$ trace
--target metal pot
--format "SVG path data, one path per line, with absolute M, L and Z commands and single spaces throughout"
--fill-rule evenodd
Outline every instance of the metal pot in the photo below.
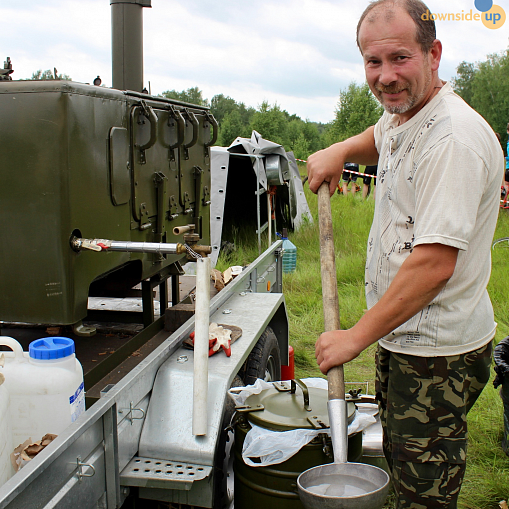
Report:
M 332 448 L 330 438 L 326 433 L 320 435 L 305 446 L 291 458 L 277 465 L 254 467 L 246 464 L 242 457 L 242 449 L 247 434 L 253 425 L 274 431 L 285 431 L 304 428 L 311 429 L 329 428 L 327 406 L 327 389 L 307 388 L 299 379 L 290 382 L 275 382 L 273 388 L 263 391 L 259 394 L 250 396 L 243 407 L 237 407 L 237 421 L 235 429 L 234 462 L 234 504 L 236 509 L 259 509 L 259 507 L 285 509 L 304 509 L 299 499 L 297 484 L 297 479 L 300 473 L 314 466 L 329 463 L 333 460 L 331 452 Z M 350 436 L 348 440 L 348 457 L 350 461 L 359 461 L 362 454 L 362 432 Z M 356 410 L 354 402 L 350 401 L 348 405 L 349 423 L 354 419 Z

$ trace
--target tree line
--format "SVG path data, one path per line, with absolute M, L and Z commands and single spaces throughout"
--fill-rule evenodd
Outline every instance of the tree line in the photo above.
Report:
M 277 104 L 272 105 L 265 101 L 256 108 L 249 106 L 223 94 L 217 94 L 209 101 L 203 97 L 202 91 L 196 86 L 183 91 L 170 90 L 163 92 L 163 96 L 170 99 L 175 99 L 208 107 L 218 122 L 219 130 L 217 145 L 222 146 L 228 146 L 238 137 L 251 137 L 251 133 L 254 129 L 261 134 L 263 138 L 284 146 L 287 151 L 293 151 L 296 158 L 304 159 L 310 154 L 322 148 L 321 134 L 325 128 L 323 124 L 305 120 L 280 108 Z
M 500 135 L 504 147 L 507 142 L 507 125 L 509 121 L 509 49 L 505 51 L 489 55 L 485 61 L 471 63 L 464 61 L 460 63 L 456 70 L 457 74 L 452 83 L 454 89 L 466 102 L 486 119 L 496 133 Z
M 352 82 L 347 89 L 341 91 L 335 114 L 335 119 L 327 124 L 305 120 L 280 108 L 277 104 L 271 105 L 268 101 L 264 101 L 255 109 L 222 94 L 215 95 L 210 102 L 203 97 L 202 91 L 195 87 L 182 91 L 171 90 L 163 92 L 163 96 L 169 98 L 209 107 L 219 125 L 219 133 L 217 144 L 221 146 L 228 146 L 238 137 L 249 137 L 254 129 L 266 139 L 284 146 L 287 151 L 293 151 L 296 158 L 305 160 L 311 154 L 337 141 L 343 140 L 360 132 L 376 122 L 381 115 L 383 110 L 371 93 L 367 84 L 359 85 Z

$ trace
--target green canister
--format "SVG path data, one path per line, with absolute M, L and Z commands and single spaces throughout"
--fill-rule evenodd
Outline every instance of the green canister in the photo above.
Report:
M 327 404 L 328 394 L 326 389 L 308 387 L 300 379 L 289 382 L 275 382 L 272 387 L 247 398 L 245 405 L 237 406 L 233 467 L 234 471 L 234 509 L 303 509 L 297 490 L 297 476 L 307 469 L 333 461 L 332 445 L 328 433 L 321 433 L 290 458 L 278 464 L 267 466 L 250 466 L 245 463 L 242 456 L 244 442 L 253 425 L 272 431 L 285 431 L 301 429 L 317 430 L 329 427 Z M 362 431 L 348 436 L 348 462 L 358 462 L 362 455 Z M 354 401 L 347 401 L 348 423 L 354 419 L 356 410 Z

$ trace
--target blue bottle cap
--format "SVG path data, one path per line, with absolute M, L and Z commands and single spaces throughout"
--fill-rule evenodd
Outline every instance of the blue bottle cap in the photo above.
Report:
M 75 351 L 74 341 L 72 339 L 64 337 L 49 337 L 33 341 L 29 346 L 29 357 L 36 359 L 57 359 L 66 357 L 72 355 Z

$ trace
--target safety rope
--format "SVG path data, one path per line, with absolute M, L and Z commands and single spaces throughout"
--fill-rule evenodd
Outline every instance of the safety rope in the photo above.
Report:
M 373 175 L 364 173 L 356 172 L 349 169 L 344 168 L 344 171 L 346 171 L 353 174 L 370 177 L 377 178 L 377 175 Z M 307 160 L 296 159 L 296 161 L 307 163 Z

